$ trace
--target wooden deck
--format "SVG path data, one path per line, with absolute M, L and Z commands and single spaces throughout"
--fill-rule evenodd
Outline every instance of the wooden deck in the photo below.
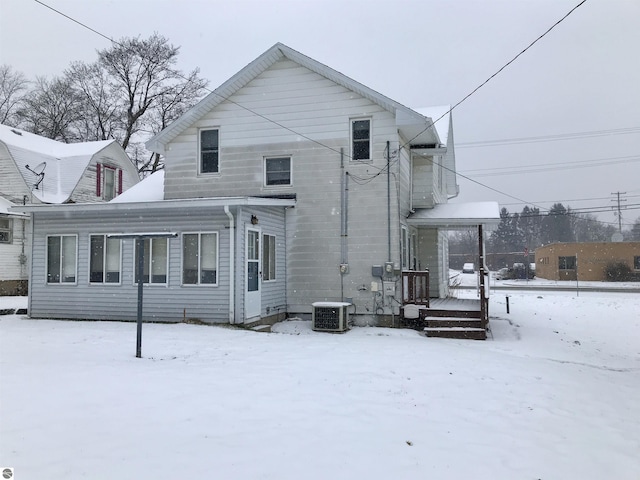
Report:
M 430 299 L 429 309 L 444 310 L 478 311 L 480 311 L 480 299 L 468 299 L 450 298 L 452 297 L 442 299 L 438 298 Z
M 488 324 L 488 318 L 486 304 L 484 309 L 481 299 L 463 299 L 451 297 L 445 298 L 433 298 L 426 300 L 422 297 L 425 293 L 424 289 L 410 287 L 403 290 L 403 304 L 401 311 L 402 325 L 408 328 L 412 328 L 425 333 L 429 337 L 438 337 L 482 340 L 486 339 Z M 403 286 L 411 285 L 420 280 L 424 286 L 428 285 L 428 272 L 408 272 Z M 426 275 L 427 279 L 423 280 Z

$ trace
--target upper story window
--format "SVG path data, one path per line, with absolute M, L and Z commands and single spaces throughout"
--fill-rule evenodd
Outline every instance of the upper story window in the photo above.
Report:
M 77 235 L 57 235 L 47 237 L 47 284 L 66 283 L 76 283 L 77 252 Z
M 8 244 L 12 242 L 12 219 L 8 218 L 0 218 L 0 243 L 6 243 Z
M 90 283 L 120 283 L 121 261 L 121 239 L 115 238 L 110 238 L 105 235 L 90 235 Z
M 199 155 L 200 161 L 200 173 L 219 173 L 219 129 L 209 129 L 207 130 L 201 130 L 200 133 L 199 145 L 200 149 Z
M 634 256 L 634 269 L 636 270 L 640 270 L 640 256 Z
M 291 157 L 267 157 L 265 160 L 265 185 L 268 186 L 287 185 L 287 186 L 292 184 L 291 179 Z
M 106 164 L 98 163 L 96 166 L 96 195 L 106 201 L 110 201 L 118 195 L 122 193 L 123 170 Z
M 354 161 L 369 161 L 371 158 L 371 119 L 351 119 L 351 159 Z

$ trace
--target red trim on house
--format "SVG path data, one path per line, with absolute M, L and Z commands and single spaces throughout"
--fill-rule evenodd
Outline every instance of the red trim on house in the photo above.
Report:
M 101 168 L 102 164 L 98 163 L 96 165 L 96 195 L 101 198 Z

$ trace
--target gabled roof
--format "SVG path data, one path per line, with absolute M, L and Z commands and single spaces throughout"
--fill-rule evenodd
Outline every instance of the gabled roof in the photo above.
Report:
M 165 153 L 165 146 L 201 118 L 246 85 L 281 59 L 288 59 L 354 92 L 378 105 L 382 108 L 395 114 L 398 125 L 401 129 L 406 129 L 405 136 L 411 139 L 418 136 L 413 142 L 418 143 L 443 143 L 437 139 L 437 133 L 430 127 L 431 119 L 385 96 L 333 69 L 281 43 L 277 43 L 204 98 L 197 104 L 159 133 L 146 142 L 146 146 L 149 150 L 159 153 Z
M 437 132 L 440 139 L 440 143 L 445 146 L 447 145 L 450 125 L 451 111 L 451 105 L 443 105 L 441 106 L 422 107 L 414 109 L 415 111 L 428 118 L 432 119 Z
M 63 203 L 67 201 L 80 180 L 93 156 L 116 141 L 114 140 L 98 141 L 67 144 L 8 126 L 0 125 L 0 142 L 4 143 L 8 150 L 25 182 L 36 198 L 45 203 Z M 39 177 L 27 168 L 28 165 L 30 169 L 44 172 L 44 178 L 37 189 L 33 188 Z

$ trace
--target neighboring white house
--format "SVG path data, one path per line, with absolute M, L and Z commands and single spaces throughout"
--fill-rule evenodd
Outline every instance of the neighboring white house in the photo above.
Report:
M 114 140 L 66 144 L 11 127 L 0 125 L 0 295 L 26 293 L 30 231 L 29 219 L 10 211 L 9 207 L 22 205 L 107 202 L 139 181 L 136 169 L 124 151 Z
M 149 149 L 165 157 L 165 171 L 154 174 L 117 199 L 106 204 L 25 207 L 34 220 L 33 265 L 31 273 L 30 316 L 38 318 L 78 318 L 132 320 L 136 319 L 136 253 L 134 240 L 123 235 L 170 233 L 176 237 L 145 239 L 145 318 L 160 321 L 197 320 L 213 323 L 250 323 L 272 321 L 288 316 L 310 316 L 313 302 L 346 302 L 359 322 L 382 325 L 400 312 L 402 271 L 430 269 L 431 297 L 448 296 L 447 228 L 498 222 L 499 216 L 497 203 L 481 210 L 487 214 L 468 216 L 469 209 L 455 219 L 423 213 L 435 212 L 457 194 L 452 119 L 447 107 L 415 111 L 284 45 L 276 44 L 146 143 Z M 68 262 L 63 266 L 47 251 L 68 248 Z

